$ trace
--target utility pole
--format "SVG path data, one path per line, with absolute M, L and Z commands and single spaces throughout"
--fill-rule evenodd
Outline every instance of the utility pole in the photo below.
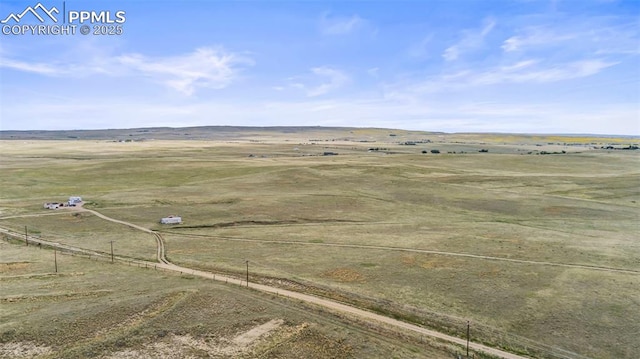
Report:
M 111 249 L 111 262 L 114 263 L 114 258 L 113 245 L 113 241 L 110 241 Z
M 467 321 L 467 338 L 466 355 L 467 359 L 469 358 L 469 346 L 470 328 L 470 323 L 471 322 Z
M 250 261 L 246 260 L 246 276 L 247 288 L 249 285 L 249 262 Z
M 26 224 L 25 226 L 25 241 L 27 247 L 28 245 L 28 232 Z
M 57 262 L 57 251 L 54 246 L 54 257 L 55 273 L 59 272 L 58 271 Z

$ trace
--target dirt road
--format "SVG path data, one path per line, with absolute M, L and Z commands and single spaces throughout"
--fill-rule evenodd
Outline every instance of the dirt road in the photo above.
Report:
M 138 225 L 109 217 L 99 212 L 80 207 L 67 210 L 88 212 L 102 219 L 130 227 L 153 235 L 157 243 L 157 259 L 159 263 L 120 257 L 116 257 L 116 260 L 183 273 L 246 287 L 268 293 L 299 300 L 370 321 L 375 321 L 423 335 L 464 346 L 467 344 L 466 340 L 408 323 L 331 300 L 310 295 L 255 283 L 248 283 L 242 280 L 212 273 L 179 266 L 171 263 L 165 257 L 164 241 L 160 233 Z M 583 265 L 522 260 L 461 253 L 436 251 L 386 246 L 354 245 L 334 243 L 310 243 L 290 241 L 275 241 L 251 239 L 219 237 L 228 240 L 283 243 L 299 245 L 323 245 L 328 246 L 401 251 L 426 253 L 453 256 L 541 265 L 546 265 L 568 267 L 615 272 L 623 272 L 631 274 L 639 274 L 640 272 L 631 270 Z M 513 359 L 525 359 L 526 357 L 507 352 L 470 341 L 469 348 L 477 352 L 483 352 L 500 358 Z M 38 243 L 60 249 L 95 256 L 105 257 L 105 254 L 84 249 L 34 238 L 29 238 L 29 243 Z M 22 239 L 24 238 L 24 234 L 14 232 L 0 227 L 0 232 Z
M 161 235 L 158 233 L 149 229 L 127 222 L 115 219 L 102 214 L 96 211 L 84 208 L 80 210 L 91 213 L 102 219 L 127 226 L 154 235 L 157 243 L 157 258 L 158 262 L 165 264 L 170 264 L 170 262 L 166 259 L 165 254 L 164 241 Z
M 295 299 L 330 309 L 334 311 L 350 314 L 369 321 L 375 321 L 406 330 L 464 346 L 467 344 L 466 340 L 404 322 L 378 314 L 323 298 L 264 285 L 245 281 L 208 272 L 183 267 L 170 263 L 165 257 L 164 243 L 160 234 L 149 229 L 127 222 L 108 217 L 94 210 L 83 208 L 78 210 L 89 212 L 103 219 L 131 227 L 154 235 L 158 244 L 158 263 L 143 262 L 163 269 L 184 273 L 205 278 L 244 286 L 264 292 Z M 527 358 L 477 343 L 469 342 L 469 348 L 478 352 L 483 352 L 503 359 L 524 359 Z
M 182 273 L 250 288 L 256 290 L 302 301 L 327 308 L 333 311 L 358 317 L 365 320 L 383 323 L 398 328 L 463 346 L 467 344 L 466 340 L 415 325 L 334 301 L 310 295 L 260 284 L 243 281 L 238 279 L 212 273 L 179 266 L 171 263 L 166 259 L 163 239 L 160 234 L 147 228 L 106 216 L 94 210 L 83 208 L 78 208 L 74 211 L 82 211 L 91 213 L 105 220 L 124 225 L 154 235 L 157 242 L 157 251 L 158 263 L 139 260 L 131 260 L 127 258 L 115 257 L 119 261 L 134 262 L 138 264 Z M 505 359 L 526 359 L 526 357 L 514 354 L 473 342 L 469 342 L 469 348 L 474 351 L 481 352 Z M 41 244 L 60 249 L 95 256 L 105 256 L 104 254 L 77 247 L 61 244 L 31 237 L 27 240 L 33 244 Z M 16 233 L 4 228 L 0 228 L 0 232 L 19 238 L 24 238 L 23 234 Z

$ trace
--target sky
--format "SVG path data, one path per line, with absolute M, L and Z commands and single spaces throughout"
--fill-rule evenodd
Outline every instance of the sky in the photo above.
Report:
M 431 131 L 640 135 L 640 0 L 564 0 L 335 1 L 41 1 L 42 8 L 34 10 L 45 22 L 26 10 L 37 7 L 38 1 L 1 1 L 0 6 L 1 33 L 0 38 L 0 130 L 40 130 L 202 126 L 209 125 L 250 126 L 324 126 L 373 127 Z M 75 26 L 75 34 L 22 34 L 24 25 Z M 81 22 L 71 14 L 92 13 L 97 17 Z M 79 33 L 82 25 L 88 25 L 89 34 Z M 93 34 L 105 30 L 108 35 Z

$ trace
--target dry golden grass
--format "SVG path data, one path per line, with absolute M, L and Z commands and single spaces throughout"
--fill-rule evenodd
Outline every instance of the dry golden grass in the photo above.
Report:
M 452 349 L 445 346 L 398 338 L 393 335 L 381 335 L 379 329 L 371 329 L 288 301 L 201 279 L 66 255 L 58 253 L 58 273 L 53 273 L 53 251 L 0 241 L 0 358 L 54 358 L 191 357 L 198 358 L 219 357 L 322 358 L 330 356 L 354 357 L 450 358 Z M 264 326 L 272 322 L 279 323 L 266 334 Z M 262 336 L 254 330 L 263 330 Z
M 128 255 L 153 255 L 153 242 L 130 230 L 92 218 L 57 220 L 58 216 L 2 218 L 44 212 L 40 202 L 82 194 L 89 206 L 109 216 L 165 232 L 169 259 L 180 263 L 243 275 L 246 259 L 250 260 L 252 275 L 284 278 L 317 286 L 382 305 L 379 309 L 399 311 L 415 319 L 414 313 L 466 319 L 551 347 L 599 358 L 631 358 L 639 349 L 634 333 L 640 330 L 639 275 L 640 246 L 637 241 L 640 203 L 640 163 L 637 151 L 594 149 L 593 142 L 621 145 L 638 139 L 487 135 L 447 135 L 364 129 L 332 133 L 254 134 L 228 141 L 153 141 L 125 143 L 98 141 L 0 141 L 3 157 L 0 184 L 5 192 L 0 203 L 0 225 L 20 230 L 26 225 L 34 226 L 42 236 L 79 245 L 84 238 L 93 238 L 97 250 L 118 235 L 118 248 Z M 156 222 L 169 213 L 183 216 L 184 225 L 167 227 Z M 487 331 L 482 339 L 504 345 L 501 338 Z M 591 266 L 622 269 L 630 272 L 608 272 L 578 266 Z M 441 148 L 441 155 L 420 152 Z M 542 151 L 561 152 L 566 154 L 536 155 Z M 338 156 L 320 156 L 325 151 L 338 152 Z M 401 143 L 429 139 L 414 146 Z M 488 147 L 489 153 L 477 152 Z

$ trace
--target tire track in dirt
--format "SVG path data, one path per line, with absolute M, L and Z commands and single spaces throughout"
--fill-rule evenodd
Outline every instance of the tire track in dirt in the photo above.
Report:
M 60 350 L 60 354 L 64 357 L 66 353 L 80 351 L 86 347 L 118 338 L 123 338 L 129 335 L 130 332 L 140 327 L 145 323 L 150 321 L 160 316 L 174 308 L 177 304 L 187 298 L 191 293 L 182 291 L 172 293 L 151 304 L 142 310 L 133 314 L 128 318 L 112 327 L 103 329 L 95 333 L 91 337 L 73 343 Z
M 89 209 L 85 208 L 81 208 L 80 211 L 89 212 L 96 216 L 105 220 L 120 224 L 142 231 L 153 235 L 156 241 L 157 245 L 157 254 L 156 254 L 158 262 L 166 264 L 170 264 L 166 258 L 165 252 L 164 241 L 161 235 L 157 232 L 141 226 L 136 225 L 132 223 L 115 219 L 102 214 L 94 210 Z

